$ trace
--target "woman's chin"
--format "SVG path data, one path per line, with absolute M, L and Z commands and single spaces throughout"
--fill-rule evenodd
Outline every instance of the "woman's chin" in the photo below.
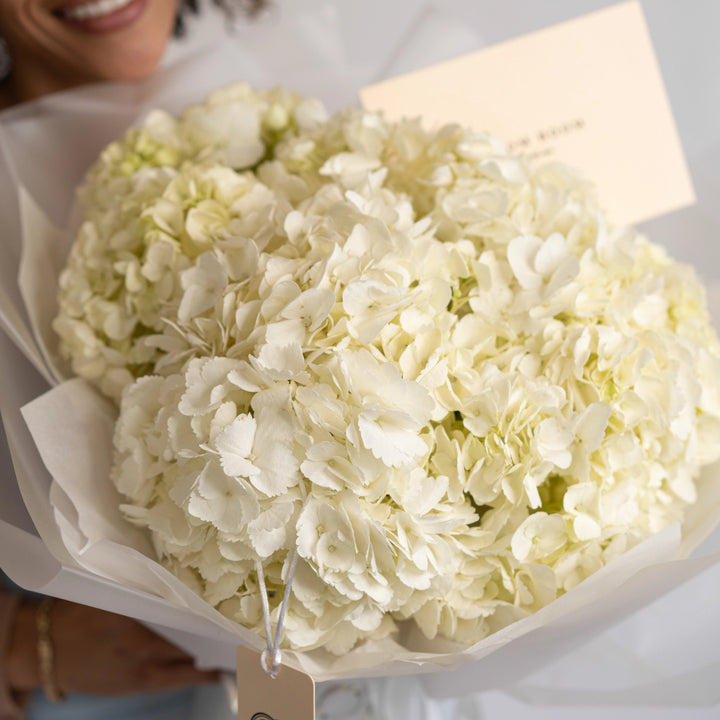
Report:
M 146 63 L 139 63 L 114 67 L 109 67 L 105 69 L 98 68 L 98 72 L 94 79 L 87 79 L 76 84 L 83 84 L 91 82 L 129 82 L 142 80 L 152 75 L 156 70 L 159 64 L 160 58 Z
M 115 81 L 120 82 L 140 80 L 152 75 L 156 70 L 164 54 L 165 44 L 138 43 L 132 50 L 125 46 L 114 48 L 111 43 L 101 53 L 87 52 L 83 62 L 77 64 L 76 84 L 80 84 L 103 81 Z M 88 71 L 84 72 L 85 67 Z

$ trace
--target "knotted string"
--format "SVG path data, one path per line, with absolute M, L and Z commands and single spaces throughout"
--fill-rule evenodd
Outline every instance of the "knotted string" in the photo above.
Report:
M 273 678 L 277 676 L 282 657 L 279 647 L 292 583 L 298 560 L 297 547 L 293 554 L 282 600 L 280 606 L 274 641 L 272 640 L 270 612 L 263 566 L 260 560 L 256 560 L 256 567 L 264 618 L 266 641 L 266 646 L 261 655 L 261 664 L 265 672 Z

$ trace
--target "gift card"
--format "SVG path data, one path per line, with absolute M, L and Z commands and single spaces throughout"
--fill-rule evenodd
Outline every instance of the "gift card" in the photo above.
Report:
M 534 162 L 559 160 L 574 167 L 596 185 L 600 203 L 612 224 L 634 224 L 695 203 L 695 194 L 640 3 L 635 1 L 622 3 L 473 53 L 364 88 L 359 94 L 366 109 L 383 111 L 389 119 L 422 116 L 427 127 L 456 123 L 501 137 L 512 151 L 528 156 Z
M 275 675 L 268 673 L 263 667 L 261 653 L 249 647 L 239 645 L 237 653 L 238 720 L 315 720 L 315 688 L 313 678 L 306 673 L 283 664 L 278 669 Z

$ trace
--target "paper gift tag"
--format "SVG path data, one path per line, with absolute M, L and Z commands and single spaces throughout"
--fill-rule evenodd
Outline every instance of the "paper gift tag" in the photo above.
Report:
M 256 649 L 239 645 L 237 652 L 238 712 L 238 720 L 315 720 L 315 690 L 313 678 L 308 674 L 281 664 L 275 679 L 264 671 L 261 665 L 261 655 Z
M 601 207 L 606 210 L 611 224 L 634 224 L 693 203 L 696 199 L 640 3 L 627 2 L 434 66 L 371 86 L 359 91 L 364 106 L 371 110 L 383 110 L 390 120 L 422 115 L 427 126 L 456 123 L 503 138 L 510 150 L 541 160 L 559 160 L 579 169 L 585 177 L 596 184 Z

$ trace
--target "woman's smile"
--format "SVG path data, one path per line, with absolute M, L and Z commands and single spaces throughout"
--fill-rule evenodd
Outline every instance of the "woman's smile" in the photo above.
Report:
M 113 32 L 129 26 L 141 16 L 147 4 L 147 0 L 86 0 L 82 2 L 68 2 L 53 13 L 59 19 L 69 23 L 81 30 L 94 33 Z
M 175 23 L 179 0 L 0 0 L 0 33 L 7 46 L 12 63 L 12 70 L 0 87 L 0 107 L 5 106 L 78 85 L 107 80 L 124 81 L 142 78 L 152 73 L 160 60 Z

